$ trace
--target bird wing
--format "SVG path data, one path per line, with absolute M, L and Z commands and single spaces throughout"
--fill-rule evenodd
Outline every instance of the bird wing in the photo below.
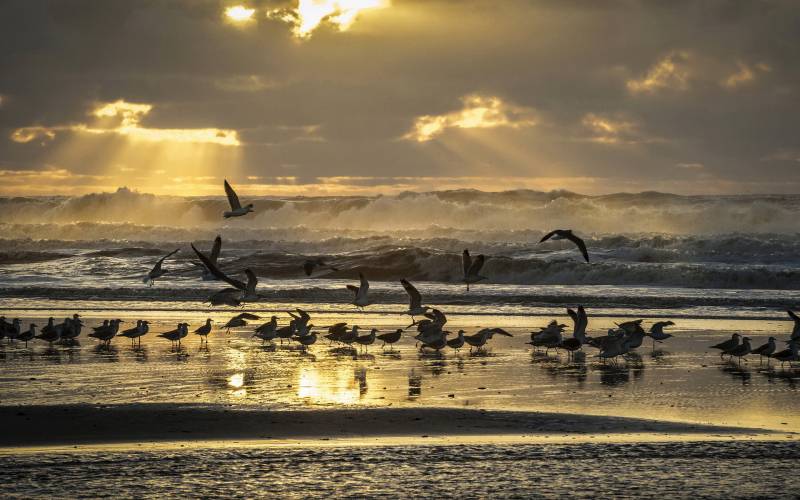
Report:
M 472 264 L 472 261 L 468 250 L 466 249 L 465 249 L 462 254 L 462 260 L 463 272 L 465 277 L 468 276 L 469 270 Z
M 797 323 L 798 322 L 800 322 L 800 318 L 797 314 L 790 310 L 787 310 L 787 314 Z
M 236 193 L 230 185 L 227 180 L 224 180 L 224 186 L 227 197 L 232 210 L 236 210 L 242 208 L 238 197 Z
M 546 241 L 559 232 L 557 231 L 559 230 L 554 230 L 544 235 L 539 242 L 540 243 Z
M 306 260 L 303 265 L 303 267 L 304 271 L 307 276 L 311 276 L 312 273 L 314 269 L 315 265 L 312 261 L 308 260 Z
M 581 323 L 582 330 L 585 331 L 588 326 L 588 316 L 585 311 L 584 307 L 582 305 L 578 306 L 578 313 Z
M 356 287 L 358 286 L 348 284 L 347 286 L 346 284 L 347 289 L 351 291 L 357 296 L 359 292 L 359 287 Z
M 246 290 L 250 293 L 254 293 L 258 283 L 257 277 L 253 271 L 249 269 L 245 269 L 245 273 L 248 279 L 246 286 Z
M 474 261 L 469 268 L 467 275 L 477 275 L 480 271 L 484 264 L 485 260 L 485 255 L 481 254 L 476 257 Z
M 191 247 L 212 275 L 213 275 L 219 279 L 226 282 L 240 290 L 247 290 L 247 285 L 239 280 L 231 278 L 224 273 L 212 262 L 192 244 Z
M 513 335 L 512 335 L 503 329 L 501 328 L 492 328 L 490 331 L 495 334 L 497 334 L 504 335 L 509 337 L 513 337 Z
M 154 266 L 152 271 L 156 271 L 160 270 L 164 261 L 179 251 L 179 249 L 177 249 L 173 251 L 162 257 Z
M 580 238 L 571 233 L 567 234 L 567 238 L 571 241 L 578 247 L 587 263 L 589 262 L 589 257 L 588 253 L 587 248 L 584 241 Z
M 244 312 L 234 316 L 233 320 L 234 319 L 239 319 L 256 320 L 260 319 L 260 316 L 251 313 L 245 312 Z
M 360 285 L 358 291 L 359 295 L 366 295 L 369 289 L 369 283 L 363 274 L 364 273 L 359 273 L 360 283 Z
M 567 308 L 567 312 L 575 324 L 576 328 L 578 324 L 580 320 L 580 319 L 579 315 L 573 310 L 571 308 Z
M 410 300 L 410 309 L 412 309 L 420 307 L 422 302 L 421 294 L 419 292 L 410 282 L 405 279 L 401 279 L 400 281 L 403 287 L 409 296 Z
M 216 263 L 218 259 L 221 249 L 222 241 L 221 236 L 217 235 L 215 239 L 211 250 L 210 259 L 212 262 Z
M 299 308 L 296 309 L 296 310 L 303 319 L 305 321 L 309 321 L 311 318 L 309 314 L 303 310 Z

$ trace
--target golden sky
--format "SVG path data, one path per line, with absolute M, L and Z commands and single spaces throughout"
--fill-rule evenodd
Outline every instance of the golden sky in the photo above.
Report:
M 0 26 L 0 195 L 71 194 L 113 190 L 120 186 L 161 194 L 220 194 L 222 178 L 232 179 L 242 193 L 288 195 L 368 194 L 447 189 L 564 189 L 591 194 L 651 190 L 691 193 L 797 192 L 800 186 L 799 87 L 800 5 L 790 1 L 665 2 L 637 0 L 556 1 L 534 0 L 279 0 L 273 1 L 179 0 L 168 2 L 87 2 L 15 2 L 4 6 Z

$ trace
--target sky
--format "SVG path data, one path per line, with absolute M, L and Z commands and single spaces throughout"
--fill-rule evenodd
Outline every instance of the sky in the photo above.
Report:
M 273 1 L 157 0 L 9 0 L 0 10 L 0 195 L 78 194 L 113 190 L 121 186 L 157 194 L 196 195 L 221 194 L 222 178 L 228 178 L 242 194 L 277 195 L 353 195 L 469 188 L 486 190 L 561 189 L 590 194 L 655 190 L 685 194 L 800 193 L 800 3 L 795 1 L 571 0 L 279 0 Z

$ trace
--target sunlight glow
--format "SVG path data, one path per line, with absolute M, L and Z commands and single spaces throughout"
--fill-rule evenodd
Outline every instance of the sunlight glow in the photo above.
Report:
M 232 6 L 225 9 L 225 15 L 230 21 L 238 23 L 242 23 L 247 22 L 252 20 L 256 9 L 251 8 L 247 8 L 241 5 L 235 5 L 237 6 Z
M 359 387 L 354 378 L 352 368 L 344 367 L 338 367 L 330 371 L 323 372 L 312 366 L 304 366 L 300 368 L 298 379 L 298 398 L 306 399 L 313 404 L 351 404 L 357 402 L 360 396 Z
M 57 132 L 68 131 L 100 135 L 117 134 L 144 141 L 205 144 L 215 144 L 225 146 L 239 146 L 238 133 L 234 130 L 212 128 L 168 129 L 141 127 L 140 122 L 154 107 L 149 104 L 130 103 L 123 100 L 108 103 L 100 103 L 89 113 L 97 119 L 97 123 L 87 124 L 81 123 L 46 127 L 42 126 L 35 126 L 19 128 L 13 131 L 10 137 L 13 142 L 26 143 L 39 139 L 45 141 L 54 139 Z
M 632 79 L 627 82 L 627 87 L 631 92 L 636 93 L 652 94 L 664 89 L 681 90 L 688 90 L 690 73 L 688 67 L 690 56 L 686 51 L 673 51 L 659 61 L 640 79 Z
M 299 38 L 307 38 L 311 36 L 312 32 L 324 22 L 330 23 L 340 31 L 347 31 L 352 25 L 363 10 L 385 8 L 390 6 L 390 0 L 298 0 L 297 8 L 291 9 L 277 9 L 268 13 L 269 17 L 279 19 L 292 25 L 292 33 Z
M 427 115 L 421 116 L 416 119 L 411 131 L 404 136 L 405 139 L 423 142 L 429 141 L 449 128 L 459 128 L 464 129 L 505 127 L 516 128 L 534 126 L 536 121 L 533 115 L 533 109 L 504 102 L 501 98 L 494 96 L 484 96 L 475 94 L 462 97 L 463 109 L 441 115 Z

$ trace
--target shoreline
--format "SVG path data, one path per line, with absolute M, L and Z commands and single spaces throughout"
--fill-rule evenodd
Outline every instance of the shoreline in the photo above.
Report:
M 20 448 L 153 442 L 174 442 L 244 440 L 284 441 L 289 440 L 367 440 L 371 438 L 402 438 L 439 439 L 457 436 L 468 438 L 481 436 L 532 437 L 558 436 L 566 438 L 581 436 L 627 436 L 639 434 L 687 436 L 764 437 L 784 438 L 792 432 L 616 417 L 559 413 L 438 408 L 370 408 L 348 409 L 272 410 L 258 408 L 157 403 L 153 404 L 102 405 L 0 405 L 0 427 L 12 431 L 0 433 L 0 448 Z

